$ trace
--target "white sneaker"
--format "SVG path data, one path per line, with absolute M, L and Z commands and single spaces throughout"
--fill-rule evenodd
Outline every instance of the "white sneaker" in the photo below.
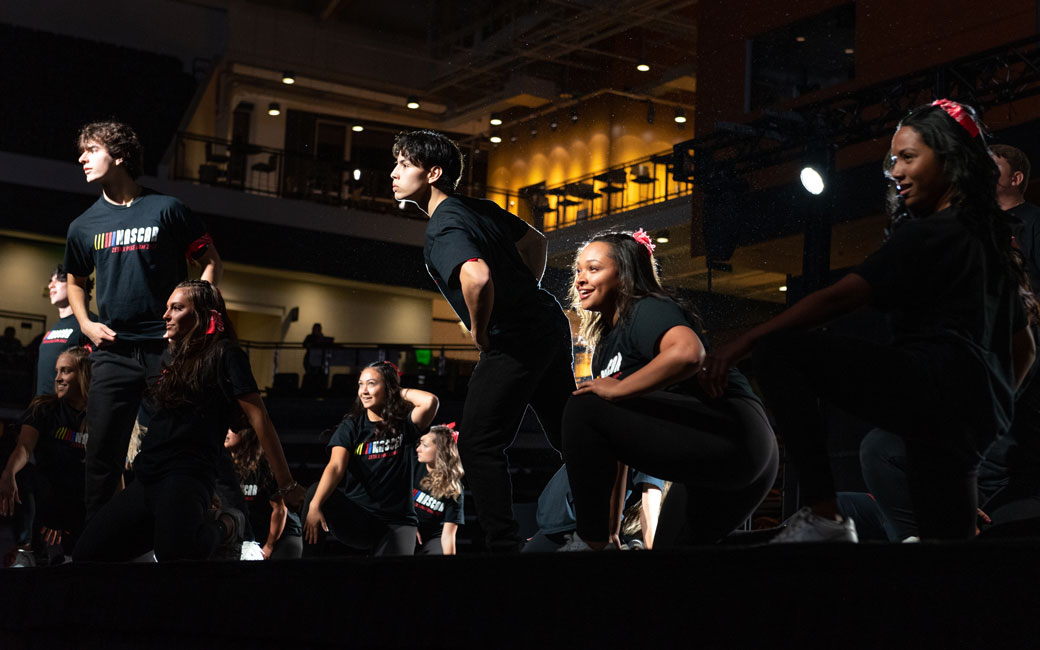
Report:
M 262 547 L 255 541 L 242 541 L 241 548 L 240 560 L 245 561 L 263 561 L 265 558 L 262 551 Z
M 788 520 L 784 529 L 772 539 L 769 543 L 839 542 L 845 542 L 858 543 L 858 538 L 853 520 L 846 517 L 840 522 L 814 515 L 809 507 L 804 507 Z
M 12 568 L 26 568 L 35 567 L 36 565 L 35 559 L 31 551 L 23 549 L 17 549 L 14 554 L 13 562 L 9 565 Z

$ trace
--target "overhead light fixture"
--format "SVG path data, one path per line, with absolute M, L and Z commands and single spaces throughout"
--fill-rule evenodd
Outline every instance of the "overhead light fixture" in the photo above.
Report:
M 361 125 L 353 125 L 351 128 L 353 132 L 363 132 L 365 128 Z
M 577 110 L 576 109 L 572 109 L 570 117 L 572 123 L 576 123 L 577 122 L 579 118 Z
M 498 144 L 502 142 L 502 138 L 500 136 L 496 135 L 492 135 L 489 139 L 490 142 L 494 144 Z
M 268 105 L 268 115 L 273 116 L 278 116 L 281 112 L 279 103 L 273 102 Z
M 532 128 L 530 132 L 530 134 L 532 138 L 536 137 L 538 132 L 537 129 L 538 128 Z
M 655 107 L 652 101 L 648 100 L 647 114 L 646 119 L 648 124 L 653 124 L 655 119 Z
M 787 292 L 788 288 L 786 285 L 781 285 L 778 290 L 781 292 Z
M 489 121 L 490 125 L 494 126 L 498 126 L 502 125 L 503 121 L 497 114 L 492 114 Z
M 803 186 L 807 191 L 814 195 L 821 195 L 825 188 L 825 183 L 823 177 L 819 171 L 810 166 L 806 166 L 801 170 L 800 179 Z
M 687 120 L 684 110 L 680 107 L 676 107 L 675 112 L 674 121 L 678 124 L 685 124 Z
M 662 230 L 656 235 L 655 242 L 663 244 L 670 242 L 669 231 L 667 230 Z
M 295 83 L 295 74 L 291 71 L 284 71 L 281 79 L 282 83 L 287 85 L 291 85 Z
M 406 107 L 413 110 L 418 109 L 420 105 L 416 97 L 412 96 L 407 99 Z
M 637 71 L 643 72 L 647 72 L 650 70 L 650 66 L 646 62 L 640 61 L 636 67 Z
M 559 125 L 558 126 L 558 121 L 556 117 L 554 116 L 551 120 L 550 124 L 549 125 L 551 130 L 554 132 L 556 131 Z
M 356 181 L 360 180 L 362 172 L 361 169 L 355 168 L 353 171 L 353 179 Z
M 514 134 L 510 136 L 510 141 L 514 143 L 517 141 L 517 136 Z
M 799 176 L 803 186 L 810 194 L 818 196 L 824 192 L 834 165 L 833 150 L 825 140 L 815 138 L 807 143 L 803 161 L 803 167 Z

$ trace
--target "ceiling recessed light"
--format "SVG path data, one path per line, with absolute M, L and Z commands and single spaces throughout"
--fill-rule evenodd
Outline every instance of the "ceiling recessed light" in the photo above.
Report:
M 650 66 L 647 63 L 643 62 L 639 62 L 641 63 L 637 64 L 636 69 L 641 72 L 646 72 L 650 70 Z
M 353 132 L 363 132 L 365 128 L 361 125 L 354 125 L 351 127 Z
M 406 107 L 413 110 L 418 109 L 420 105 L 416 97 L 409 97 L 406 104 Z
M 498 135 L 494 135 L 489 138 L 490 142 L 494 144 L 498 144 L 502 142 L 502 138 Z
M 283 75 L 281 80 L 283 84 L 290 85 L 295 84 L 295 74 L 291 71 L 284 71 Z
M 268 115 L 273 116 L 277 116 L 281 114 L 280 105 L 277 103 L 273 102 L 269 104 L 268 111 Z
M 494 126 L 498 126 L 502 125 L 503 121 L 500 117 L 496 115 L 492 115 L 489 121 L 490 125 Z
M 789 288 L 785 285 L 781 285 L 778 290 L 781 292 L 786 292 L 788 289 Z

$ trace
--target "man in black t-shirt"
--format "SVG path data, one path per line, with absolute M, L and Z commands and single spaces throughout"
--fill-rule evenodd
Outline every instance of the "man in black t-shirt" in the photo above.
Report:
M 135 181 L 142 171 L 142 147 L 132 128 L 118 122 L 99 122 L 86 125 L 79 131 L 80 162 L 88 182 L 101 184 L 102 197 L 69 226 L 64 265 L 68 275 L 68 300 L 82 331 L 94 345 L 92 382 L 89 391 L 88 429 L 90 433 L 86 454 L 86 503 L 88 519 L 111 497 L 118 485 L 131 432 L 145 386 L 158 376 L 165 329 L 163 318 L 165 303 L 177 284 L 187 278 L 186 257 L 202 265 L 202 279 L 217 284 L 223 266 L 203 223 L 179 201 L 144 188 Z M 85 289 L 89 274 L 96 269 L 99 322 L 89 320 Z
M 999 207 L 1023 221 L 1015 227 L 1015 238 L 1024 259 L 1034 294 L 1040 293 L 1040 207 L 1025 201 L 1025 193 L 1029 183 L 1031 167 L 1029 159 L 1021 150 L 1008 145 L 996 144 L 989 147 L 1000 173 L 996 191 Z
M 545 267 L 547 246 L 543 235 L 493 202 L 466 197 L 454 193 L 462 173 L 462 155 L 454 141 L 434 131 L 416 131 L 398 136 L 393 150 L 398 163 L 391 174 L 395 199 L 412 201 L 430 216 L 423 253 L 427 270 L 470 333 L 481 357 L 470 380 L 460 431 L 459 450 L 489 550 L 517 552 L 522 544 L 512 512 L 511 488 L 505 451 L 512 441 L 528 405 L 533 407 L 553 446 L 560 448 L 562 411 L 574 385 L 570 324 L 555 298 L 539 285 Z
M 50 301 L 58 310 L 59 319 L 42 335 L 38 352 L 37 365 L 36 395 L 54 394 L 55 369 L 58 358 L 67 348 L 89 344 L 90 340 L 82 333 L 68 300 L 67 275 L 63 265 L 59 264 L 52 275 L 48 287 Z M 94 280 L 87 278 L 84 288 L 85 300 L 89 303 Z M 89 311 L 88 315 L 91 321 L 97 321 L 97 315 Z

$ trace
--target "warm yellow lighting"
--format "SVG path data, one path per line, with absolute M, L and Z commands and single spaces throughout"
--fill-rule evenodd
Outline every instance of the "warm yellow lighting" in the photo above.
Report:
M 490 142 L 494 144 L 498 144 L 502 142 L 502 138 L 496 135 L 489 138 Z
M 277 103 L 270 103 L 268 109 L 268 115 L 273 116 L 277 116 L 281 114 L 280 105 Z
M 353 125 L 352 127 L 352 131 L 355 132 L 363 132 L 365 128 L 361 125 Z
M 639 63 L 636 67 L 637 70 L 641 72 L 646 72 L 650 70 L 650 66 L 648 64 L 644 63 Z
M 291 71 L 283 71 L 282 83 L 287 85 L 291 85 L 295 83 L 295 74 Z
M 782 292 L 786 292 L 788 289 L 789 288 L 785 285 L 779 287 L 779 291 Z
M 406 107 L 413 110 L 418 109 L 420 105 L 417 99 L 413 97 L 409 97 L 406 104 Z
M 490 125 L 494 126 L 498 126 L 502 125 L 503 122 L 501 118 L 497 116 L 492 116 L 489 121 Z

